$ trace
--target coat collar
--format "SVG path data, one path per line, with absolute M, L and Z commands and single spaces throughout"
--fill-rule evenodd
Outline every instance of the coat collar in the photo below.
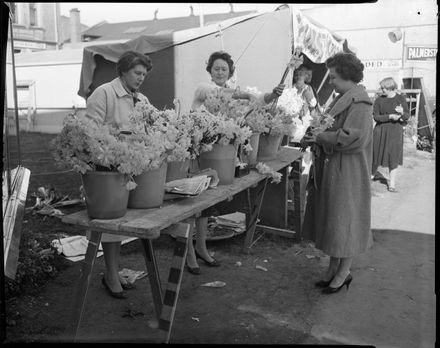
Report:
M 120 78 L 118 77 L 111 81 L 111 83 L 115 91 L 117 96 L 120 98 L 126 95 L 137 97 L 137 92 L 135 92 L 132 94 L 128 92 L 127 91 L 124 87 Z
M 364 85 L 356 85 L 345 93 L 337 97 L 334 102 L 330 104 L 329 109 L 329 114 L 333 117 L 341 113 L 346 109 L 353 103 L 360 103 L 358 102 L 366 103 L 372 105 L 372 102 L 365 89 Z

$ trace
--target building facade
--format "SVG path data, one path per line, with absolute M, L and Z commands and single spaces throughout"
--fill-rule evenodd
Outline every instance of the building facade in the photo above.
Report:
M 379 81 L 387 77 L 394 77 L 400 88 L 403 87 L 403 79 L 422 77 L 428 96 L 433 104 L 436 94 L 436 60 L 438 35 L 437 3 L 433 0 L 380 0 L 374 3 L 321 5 L 302 11 L 307 15 L 348 40 L 349 44 L 355 47 L 357 56 L 362 60 L 365 66 L 363 83 L 367 89 L 377 89 Z
M 80 23 L 80 11 L 74 8 L 70 12 L 70 17 L 61 16 L 59 3 L 26 3 L 14 2 L 11 3 L 13 14 L 12 20 L 14 45 L 14 52 L 19 53 L 61 49 L 65 41 L 74 42 L 81 42 L 81 32 L 89 28 Z

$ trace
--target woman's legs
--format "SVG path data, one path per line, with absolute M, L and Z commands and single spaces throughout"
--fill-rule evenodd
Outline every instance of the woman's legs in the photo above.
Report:
M 371 178 L 371 179 L 375 179 L 374 178 L 377 172 L 379 166 L 378 165 L 373 163 L 372 167 Z
M 340 260 L 338 268 L 336 273 L 330 285 L 332 288 L 340 287 L 350 272 L 350 268 L 352 263 L 353 258 L 351 257 L 345 257 L 347 258 L 342 258 L 338 259 Z
M 214 260 L 210 255 L 207 249 L 206 244 L 206 240 L 208 229 L 208 218 L 206 217 L 200 217 L 196 219 L 196 242 L 195 249 L 203 258 L 209 262 L 215 261 Z
M 395 169 L 389 170 L 389 174 L 390 178 L 389 187 L 394 188 L 395 188 L 395 184 L 397 168 L 393 168 Z
M 122 288 L 119 277 L 119 258 L 121 246 L 121 242 L 103 242 L 102 246 L 104 254 L 104 257 L 106 268 L 104 275 L 105 280 L 107 284 L 113 292 L 121 292 Z
M 195 222 L 193 218 L 186 220 L 186 222 L 190 224 L 190 228 L 188 242 L 188 248 L 186 262 L 189 267 L 194 268 L 198 267 L 197 259 L 196 259 L 193 242 L 193 238 L 195 225 Z
M 325 276 L 323 280 L 328 281 L 329 281 L 334 277 L 337 272 L 340 262 L 340 258 L 334 257 L 333 257 L 331 255 L 329 265 Z

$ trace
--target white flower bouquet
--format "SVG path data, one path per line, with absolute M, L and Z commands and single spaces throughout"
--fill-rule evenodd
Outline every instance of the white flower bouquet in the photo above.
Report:
M 206 107 L 202 105 L 201 107 L 196 110 L 191 112 L 190 115 L 194 120 L 194 128 L 198 130 L 193 142 L 198 145 L 195 149 L 196 154 L 211 150 L 213 144 L 217 143 L 222 145 L 233 144 L 236 146 L 243 144 L 249 139 L 252 134 L 251 129 L 247 126 L 242 126 L 233 118 L 229 118 L 225 113 L 219 113 L 215 115 L 209 112 Z
M 131 129 L 136 137 L 146 145 L 152 152 L 156 154 L 155 159 L 157 160 L 151 162 L 150 166 L 153 170 L 164 161 L 183 161 L 191 157 L 191 146 L 193 125 L 193 121 L 186 115 L 179 115 L 175 110 L 169 109 L 160 111 L 152 105 L 142 101 L 136 104 L 134 115 L 130 115 Z
M 108 124 L 99 125 L 95 122 L 83 117 L 81 118 L 74 115 L 68 115 L 64 121 L 62 130 L 51 143 L 54 159 L 59 165 L 71 167 L 73 170 L 83 174 L 94 171 L 116 171 L 128 175 L 127 189 L 134 189 L 136 185 L 133 180 L 133 176 L 139 175 L 144 171 L 145 161 L 152 157 L 152 153 L 134 136 L 130 134 L 121 134 L 120 130 Z
M 330 113 L 324 112 L 319 108 L 316 108 L 312 110 L 311 114 L 310 125 L 308 131 L 306 132 L 313 135 L 317 135 L 323 132 L 332 126 L 334 122 L 334 117 L 329 114 Z
M 286 113 L 290 115 L 294 118 L 298 118 L 304 107 L 304 99 L 298 93 L 297 88 L 294 87 L 290 88 L 284 88 L 282 95 L 278 99 L 277 106 L 283 109 Z

